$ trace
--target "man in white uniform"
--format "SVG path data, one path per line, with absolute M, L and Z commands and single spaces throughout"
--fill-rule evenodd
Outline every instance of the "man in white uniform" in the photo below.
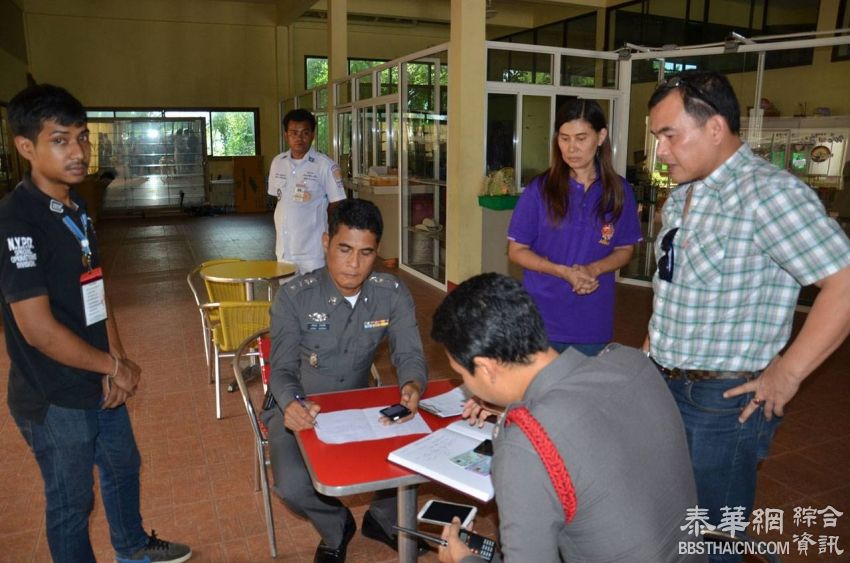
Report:
M 324 266 L 325 262 L 322 244 L 322 234 L 327 231 L 328 215 L 335 202 L 345 199 L 340 168 L 331 158 L 314 150 L 311 146 L 315 136 L 316 120 L 312 113 L 301 108 L 287 112 L 283 120 L 284 134 L 291 149 L 276 156 L 270 167 L 268 193 L 278 199 L 274 215 L 276 235 L 275 252 L 277 260 L 292 262 L 297 266 L 297 274 L 303 274 Z

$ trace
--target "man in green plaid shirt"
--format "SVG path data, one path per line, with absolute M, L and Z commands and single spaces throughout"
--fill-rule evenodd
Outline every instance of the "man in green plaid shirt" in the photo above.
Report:
M 726 78 L 714 72 L 684 72 L 659 86 L 650 100 L 650 129 L 658 140 L 657 154 L 678 186 L 672 191 L 662 211 L 662 228 L 656 241 L 658 268 L 653 280 L 655 295 L 646 348 L 676 398 L 686 427 L 701 508 L 709 510 L 709 520 L 716 525 L 731 508 L 750 512 L 755 494 L 756 464 L 765 457 L 777 423 L 801 382 L 839 346 L 850 330 L 850 242 L 838 224 L 827 216 L 815 192 L 792 175 L 759 158 L 739 139 L 740 111 L 736 95 Z M 788 342 L 800 286 L 815 284 L 821 289 L 800 333 L 783 355 L 779 353 Z

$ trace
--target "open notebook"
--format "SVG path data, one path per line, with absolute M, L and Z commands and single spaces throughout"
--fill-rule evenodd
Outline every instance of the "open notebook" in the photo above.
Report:
M 489 501 L 495 495 L 489 472 L 491 457 L 472 452 L 481 442 L 492 437 L 495 424 L 485 423 L 484 427 L 470 426 L 467 421 L 461 420 L 394 451 L 389 454 L 388 459 L 393 462 L 460 491 L 484 502 Z

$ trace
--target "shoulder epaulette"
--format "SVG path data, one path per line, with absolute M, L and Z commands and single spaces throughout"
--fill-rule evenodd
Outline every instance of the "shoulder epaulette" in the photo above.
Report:
M 305 274 L 300 276 L 299 276 L 286 284 L 284 288 L 287 293 L 291 295 L 297 294 L 306 289 L 314 287 L 319 287 L 319 279 L 315 275 L 309 274 Z
M 370 275 L 367 281 L 375 286 L 393 290 L 399 287 L 400 283 L 396 277 L 390 274 L 381 272 L 375 272 Z

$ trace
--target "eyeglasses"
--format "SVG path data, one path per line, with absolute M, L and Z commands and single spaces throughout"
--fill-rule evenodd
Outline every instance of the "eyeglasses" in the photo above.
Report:
M 699 87 L 695 85 L 686 78 L 685 78 L 680 75 L 678 75 L 664 82 L 664 85 L 671 89 L 682 87 L 683 90 L 687 91 L 690 97 L 710 107 L 714 112 L 719 114 L 721 112 L 717 107 L 706 95 Z
M 658 260 L 657 264 L 659 277 L 664 281 L 668 282 L 672 282 L 675 260 L 675 255 L 673 241 L 679 229 L 677 226 L 666 233 L 661 242 L 661 249 L 664 253 Z

